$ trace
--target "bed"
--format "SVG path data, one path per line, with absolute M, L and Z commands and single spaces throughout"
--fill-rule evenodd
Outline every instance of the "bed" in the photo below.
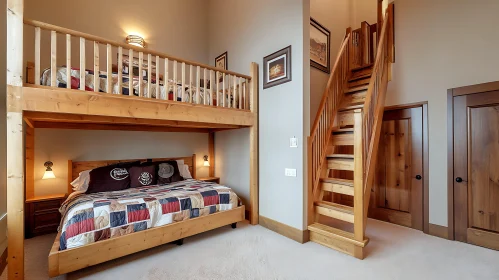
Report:
M 232 225 L 244 219 L 245 208 L 238 197 L 229 187 L 193 179 L 188 179 L 170 184 L 145 186 L 118 191 L 87 194 L 75 193 L 71 194 L 61 207 L 62 218 L 59 232 L 49 255 L 49 275 L 53 277 L 163 244 L 182 240 L 186 237 L 226 225 Z M 195 160 L 194 156 L 185 158 L 114 161 L 68 162 L 68 178 L 75 179 L 80 171 L 113 164 L 140 161 L 158 162 L 168 160 L 184 160 L 190 170 L 195 170 Z

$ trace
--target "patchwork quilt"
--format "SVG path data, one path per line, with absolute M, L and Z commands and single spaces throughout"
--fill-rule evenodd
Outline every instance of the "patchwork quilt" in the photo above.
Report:
M 230 188 L 212 183 L 190 179 L 166 185 L 159 185 L 128 189 L 123 191 L 107 192 L 88 194 L 79 194 L 69 197 L 62 205 L 60 209 L 63 218 L 61 222 L 60 250 L 65 250 L 104 240 L 129 234 L 193 218 L 205 216 L 221 211 L 230 210 L 242 205 L 239 198 Z

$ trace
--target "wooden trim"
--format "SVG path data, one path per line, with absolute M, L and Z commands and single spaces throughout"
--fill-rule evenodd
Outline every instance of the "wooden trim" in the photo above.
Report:
M 204 133 L 208 133 L 212 130 L 208 128 L 201 128 L 179 127 L 158 126 L 136 125 L 105 124 L 85 123 L 78 123 L 56 122 L 35 122 L 35 127 L 38 128 L 66 129 L 87 130 L 106 130 L 129 131 L 136 131 L 159 132 L 181 132 Z
M 254 225 L 258 224 L 259 218 L 259 145 L 258 136 L 259 138 L 258 119 L 258 111 L 259 105 L 258 101 L 259 81 L 259 68 L 258 64 L 253 62 L 250 71 L 252 78 L 250 85 L 250 106 L 251 112 L 254 116 L 253 124 L 250 128 L 250 199 L 250 206 L 251 216 L 250 223 Z
M 35 150 L 34 152 L 35 146 L 35 129 L 29 126 L 26 126 L 25 137 L 25 195 L 26 199 L 30 199 L 34 197 L 34 180 L 35 182 L 34 173 L 34 164 Z
M 63 89 L 64 88 L 53 88 L 42 86 L 27 85 L 23 88 L 22 109 L 26 111 L 103 116 L 108 117 L 120 117 L 144 119 L 212 123 L 245 126 L 252 126 L 256 118 L 256 112 L 251 112 L 247 110 L 224 108 L 166 100 L 148 99 L 144 98 L 112 94 Z
M 266 217 L 260 215 L 259 220 L 259 225 L 260 225 L 268 229 L 293 240 L 303 244 L 309 241 L 309 230 L 300 230 Z
M 252 78 L 251 76 L 245 75 L 239 73 L 217 68 L 213 66 L 208 65 L 187 60 L 179 58 L 163 53 L 152 50 L 131 45 L 121 42 L 112 41 L 105 38 L 100 37 L 84 33 L 42 22 L 30 19 L 25 18 L 23 23 L 32 26 L 39 27 L 45 30 L 56 31 L 57 33 L 68 34 L 77 37 L 83 38 L 87 40 L 98 42 L 100 44 L 109 44 L 115 47 L 121 47 L 125 49 L 129 49 L 137 52 L 161 57 L 162 58 L 168 58 L 168 59 L 194 66 L 198 66 L 204 68 L 217 71 L 224 73 L 241 77 L 248 79 Z M 22 1 L 20 0 L 10 0 L 13 1 Z M 21 23 L 21 28 L 23 27 Z
M 499 90 L 499 81 L 495 82 L 493 82 L 474 85 L 462 87 L 451 89 L 453 97 L 454 96 L 456 96 L 473 94 Z
M 454 162 L 454 134 L 453 119 L 454 121 L 453 112 L 453 89 L 449 89 L 447 95 L 447 158 L 448 172 L 447 176 L 448 208 L 448 240 L 455 240 L 454 227 Z
M 434 236 L 439 237 L 445 239 L 449 239 L 448 236 L 448 229 L 447 227 L 434 224 L 429 223 L 429 230 L 428 234 Z
M 490 232 L 488 231 L 475 228 L 468 228 L 467 231 L 467 238 L 468 242 L 474 245 L 475 245 L 492 249 L 497 250 L 499 250 L 499 235 L 496 233 Z
M 423 196 L 423 232 L 428 234 L 429 230 L 429 218 L 430 214 L 429 207 L 429 133 L 428 110 L 428 104 L 422 104 L 423 113 L 422 111 L 423 117 L 423 176 L 424 183 Z
M 73 192 L 73 188 L 71 184 L 73 176 L 72 168 L 73 164 L 72 160 L 68 160 L 67 171 L 67 175 L 68 187 L 67 194 L 71 194 Z
M 211 177 L 215 177 L 215 134 L 214 132 L 210 132 L 208 135 L 208 153 L 210 166 L 209 167 L 209 176 Z
M 425 105 L 427 106 L 428 105 L 428 101 L 423 101 L 421 102 L 417 102 L 405 104 L 401 104 L 388 106 L 385 106 L 384 109 L 385 113 L 387 111 L 399 110 L 406 109 L 410 109 L 425 106 Z
M 142 231 L 119 237 L 93 243 L 77 248 L 59 251 L 59 241 L 60 235 L 57 236 L 48 257 L 49 269 L 49 276 L 53 277 L 64 274 L 111 260 L 115 259 L 141 251 L 197 234 L 244 220 L 245 207 L 241 206 L 237 208 L 212 214 L 207 216 L 195 218 L 171 224 Z
M 192 166 L 190 172 L 191 170 L 191 175 L 193 178 L 197 178 L 197 167 L 196 154 L 193 154 L 192 157 Z M 186 164 L 186 159 L 184 159 L 184 164 Z
M 5 249 L 1 255 L 0 256 L 0 274 L 1 276 L 3 272 L 7 265 L 8 248 L 5 248 Z
M 58 199 L 64 199 L 66 196 L 66 194 L 51 194 L 53 195 L 48 195 L 35 197 L 28 199 L 26 199 L 26 203 L 38 202 L 42 201 Z

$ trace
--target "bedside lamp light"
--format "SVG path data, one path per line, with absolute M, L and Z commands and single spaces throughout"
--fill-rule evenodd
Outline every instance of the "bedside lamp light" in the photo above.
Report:
M 209 168 L 210 164 L 208 160 L 208 156 L 206 154 L 204 157 L 204 166 L 208 166 Z
M 51 179 L 56 178 L 51 167 L 53 166 L 53 163 L 50 161 L 48 161 L 44 163 L 44 165 L 46 168 L 46 170 L 42 178 L 43 179 Z
M 144 48 L 145 46 L 145 40 L 141 36 L 135 35 L 128 35 L 126 38 L 126 43 L 130 44 L 135 46 Z

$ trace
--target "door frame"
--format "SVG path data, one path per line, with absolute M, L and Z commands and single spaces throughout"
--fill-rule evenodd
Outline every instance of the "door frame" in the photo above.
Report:
M 429 155 L 428 118 L 428 101 L 424 101 L 422 102 L 410 103 L 406 104 L 387 106 L 385 106 L 384 111 L 402 110 L 405 109 L 422 108 L 423 140 L 423 205 L 423 233 L 430 234 L 429 225 L 429 161 Z
M 455 207 L 454 198 L 454 128 L 454 108 L 453 103 L 454 97 L 466 95 L 476 94 L 499 90 L 499 82 L 489 82 L 491 83 L 486 83 L 462 87 L 449 89 L 447 93 L 447 145 L 448 143 L 447 156 L 448 172 L 447 177 L 448 199 L 448 240 L 455 240 L 455 230 L 454 211 Z

